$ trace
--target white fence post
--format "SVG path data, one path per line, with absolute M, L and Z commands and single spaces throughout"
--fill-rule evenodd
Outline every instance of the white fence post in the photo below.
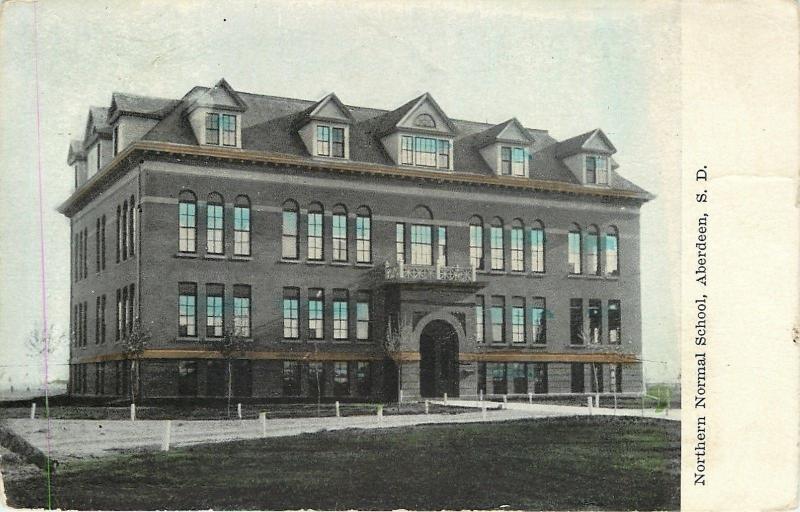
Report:
M 429 414 L 429 400 L 425 400 L 425 413 L 426 415 Z
M 379 421 L 382 421 L 383 419 L 383 406 L 382 404 L 377 406 L 377 417 Z
M 131 403 L 130 406 L 130 419 L 131 421 L 135 421 L 136 417 L 136 407 L 134 403 Z
M 484 403 L 482 403 L 481 407 L 482 419 L 485 420 L 487 419 L 487 413 L 486 404 Z
M 483 393 L 484 395 L 483 389 L 480 389 L 479 392 L 479 401 L 483 401 Z
M 261 424 L 261 428 L 262 436 L 266 436 L 266 412 L 260 412 L 259 415 L 259 419 Z
M 238 418 L 241 419 L 242 419 L 242 405 L 241 403 L 237 403 L 237 410 Z
M 335 413 L 336 417 L 340 417 L 340 403 L 341 402 L 337 401 L 335 403 Z
M 503 398 L 503 402 L 506 403 L 508 402 L 508 395 L 506 394 L 504 394 Z
M 595 407 L 599 408 L 600 407 L 599 400 L 600 397 L 598 392 L 595 396 Z
M 446 392 L 445 391 L 443 398 L 444 405 L 447 406 L 448 404 L 448 396 Z
M 587 400 L 589 411 L 589 415 L 591 416 L 593 413 L 593 397 L 589 396 L 588 398 L 587 396 Z
M 473 282 L 476 281 L 476 267 L 473 265 L 471 265 L 471 279 Z
M 30 415 L 30 419 L 35 419 L 36 409 L 36 403 L 32 401 L 31 406 Z
M 398 397 L 399 403 L 402 403 L 403 401 L 403 389 L 399 390 L 399 395 Z
M 529 403 L 530 404 L 532 405 L 532 398 L 533 394 L 532 393 L 528 393 Z
M 161 448 L 163 452 L 164 451 L 169 451 L 171 438 L 171 420 L 166 420 L 165 430 Z

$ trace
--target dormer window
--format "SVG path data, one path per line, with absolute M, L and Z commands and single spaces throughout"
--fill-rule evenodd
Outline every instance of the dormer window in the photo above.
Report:
M 451 153 L 451 144 L 449 140 L 417 136 L 402 136 L 400 153 L 400 163 L 403 165 L 409 165 L 445 169 L 450 169 Z
M 608 159 L 604 156 L 586 156 L 586 184 L 600 184 L 604 185 L 608 184 Z
M 523 148 L 519 147 L 501 146 L 501 174 L 506 175 L 521 176 L 525 176 L 525 152 Z
M 237 131 L 236 124 L 236 115 L 228 114 L 206 113 L 205 142 L 208 145 L 220 145 L 220 130 L 222 133 L 222 145 L 235 147 L 237 144 L 236 135 Z
M 316 131 L 316 154 L 319 156 L 331 156 L 335 158 L 345 158 L 345 132 L 344 128 L 318 124 Z

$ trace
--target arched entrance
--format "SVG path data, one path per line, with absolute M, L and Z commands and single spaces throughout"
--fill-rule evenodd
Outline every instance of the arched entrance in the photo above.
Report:
M 459 384 L 458 365 L 459 353 L 458 336 L 455 330 L 448 322 L 441 320 L 434 320 L 423 329 L 420 336 L 420 393 L 422 397 L 441 397 L 445 393 L 452 397 L 458 396 Z

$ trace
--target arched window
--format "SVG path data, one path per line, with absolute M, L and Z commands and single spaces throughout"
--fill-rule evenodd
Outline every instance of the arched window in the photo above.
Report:
M 136 224 L 135 219 L 135 213 L 136 209 L 135 204 L 135 198 L 133 194 L 130 197 L 129 211 L 128 222 L 128 247 L 129 255 L 132 256 L 135 254 L 135 228 Z
M 570 274 L 581 274 L 582 269 L 581 266 L 581 229 L 577 224 L 573 224 L 568 234 L 568 265 Z
M 296 202 L 292 200 L 288 200 L 283 204 L 282 221 L 282 258 L 287 259 L 298 259 L 298 220 L 299 208 Z
M 618 248 L 619 236 L 616 227 L 610 226 L 605 235 L 605 241 L 604 245 L 605 249 L 605 271 L 606 275 L 616 276 L 619 275 L 619 261 Z
M 324 244 L 323 239 L 324 213 L 322 205 L 318 203 L 312 203 L 309 207 L 308 211 L 307 226 L 307 259 L 318 261 L 324 259 Z
M 120 225 L 121 230 L 119 234 L 119 237 L 121 245 L 121 249 L 120 250 L 123 260 L 126 260 L 128 255 L 128 243 L 127 239 L 128 225 L 127 217 L 128 219 L 128 204 L 127 200 L 124 202 L 121 210 L 122 214 Z
M 492 222 L 490 229 L 490 250 L 491 270 L 505 270 L 504 251 L 504 229 L 502 219 L 496 217 Z
M 431 211 L 427 206 L 423 205 L 417 205 L 412 212 L 412 218 L 418 219 L 429 220 L 433 220 L 433 215 Z
M 179 251 L 182 252 L 192 253 L 196 252 L 196 197 L 191 191 L 182 191 L 179 196 Z
M 371 212 L 367 206 L 360 206 L 356 212 L 356 261 L 359 263 L 369 263 L 372 261 L 371 238 Z
M 332 261 L 345 262 L 348 260 L 347 231 L 347 209 L 342 205 L 337 205 L 333 208 L 332 223 L 332 252 L 333 250 Z
M 600 250 L 599 246 L 600 242 L 598 227 L 593 225 L 588 227 L 585 244 L 586 242 L 587 273 L 593 275 L 600 275 Z
M 469 222 L 469 243 L 470 263 L 473 268 L 478 269 L 483 269 L 484 251 L 483 220 L 477 216 L 473 216 Z
M 239 256 L 250 256 L 251 252 L 251 239 L 250 235 L 251 231 L 250 216 L 251 218 L 250 201 L 246 196 L 241 195 L 236 197 L 234 205 L 234 255 Z
M 525 270 L 524 261 L 524 227 L 522 221 L 519 219 L 515 219 L 512 223 L 510 242 L 511 258 L 511 271 L 521 272 Z
M 533 224 L 530 231 L 531 263 L 531 271 L 541 273 L 545 271 L 545 241 L 544 226 L 542 222 L 537 219 Z
M 212 193 L 208 195 L 207 206 L 207 219 L 206 223 L 207 231 L 207 245 L 206 252 L 209 254 L 224 254 L 224 204 L 222 196 L 217 193 Z

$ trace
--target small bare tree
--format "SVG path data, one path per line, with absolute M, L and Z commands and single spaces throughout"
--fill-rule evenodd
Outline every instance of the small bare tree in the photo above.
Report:
M 150 332 L 142 326 L 140 321 L 137 317 L 133 322 L 129 332 L 121 341 L 123 354 L 130 363 L 130 372 L 129 374 L 131 403 L 134 403 L 136 398 L 136 391 L 139 386 L 140 373 L 139 375 L 140 360 L 149 344 L 151 337 Z
M 398 411 L 400 407 L 400 397 L 402 390 L 402 365 L 403 361 L 402 352 L 402 348 L 411 344 L 413 336 L 413 327 L 410 322 L 405 318 L 401 318 L 394 327 L 390 318 L 387 322 L 387 328 L 382 347 L 386 357 L 392 361 L 395 366 L 397 374 L 397 387 Z
M 223 337 L 212 340 L 212 347 L 219 352 L 226 361 L 227 377 L 227 417 L 231 418 L 232 380 L 232 361 L 242 356 L 250 346 L 249 340 L 240 334 L 238 330 L 234 329 L 228 329 L 223 332 Z

